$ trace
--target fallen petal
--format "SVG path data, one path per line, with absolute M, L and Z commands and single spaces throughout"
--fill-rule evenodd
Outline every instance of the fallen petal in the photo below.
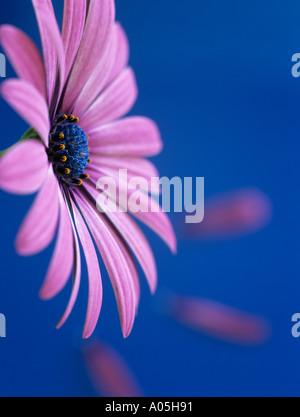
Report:
M 217 302 L 212 300 L 172 295 L 168 300 L 166 304 L 167 314 L 177 321 L 199 332 L 223 341 L 244 345 L 260 345 L 265 343 L 270 337 L 270 325 L 263 318 L 249 314 Z
M 205 206 L 205 214 L 204 221 L 196 225 L 185 225 L 185 229 L 184 234 L 188 237 L 196 237 L 206 239 L 217 239 L 237 237 L 257 232 L 269 224 L 272 216 L 272 205 L 269 198 L 260 190 L 252 188 L 227 193 L 210 199 Z
M 102 343 L 93 341 L 83 349 L 83 355 L 87 371 L 99 395 L 109 397 L 141 397 L 143 396 L 141 388 L 133 375 L 129 367 L 121 356 L 112 348 Z

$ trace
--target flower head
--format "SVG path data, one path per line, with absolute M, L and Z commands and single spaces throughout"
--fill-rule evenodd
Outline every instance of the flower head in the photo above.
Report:
M 17 251 L 26 257 L 40 252 L 51 243 L 57 231 L 56 248 L 40 295 L 44 299 L 50 299 L 59 293 L 66 285 L 73 269 L 73 289 L 67 309 L 58 325 L 62 326 L 68 318 L 74 306 L 79 291 L 81 272 L 80 243 L 83 248 L 88 268 L 89 282 L 89 296 L 87 314 L 83 337 L 87 338 L 93 333 L 99 317 L 102 301 L 102 284 L 97 254 L 94 246 L 95 242 L 109 274 L 117 301 L 123 334 L 127 338 L 132 328 L 140 296 L 139 281 L 135 264 L 131 254 L 132 251 L 141 265 L 148 281 L 151 291 L 155 291 L 157 280 L 155 261 L 150 247 L 142 232 L 130 215 L 121 211 L 105 215 L 97 211 L 95 202 L 97 198 L 96 183 L 99 177 L 109 174 L 114 178 L 117 169 L 128 169 L 128 174 L 142 176 L 148 181 L 157 174 L 154 166 L 143 158 L 160 153 L 162 146 L 159 131 L 155 123 L 147 118 L 139 117 L 122 118 L 132 107 L 137 97 L 137 88 L 134 73 L 128 66 L 129 50 L 127 38 L 121 26 L 115 22 L 115 11 L 114 0 L 65 0 L 62 30 L 58 26 L 51 0 L 32 0 L 39 27 L 43 50 L 43 58 L 31 39 L 17 28 L 7 25 L 0 27 L 1 43 L 19 78 L 5 81 L 1 86 L 1 95 L 31 127 L 19 142 L 0 156 L 0 187 L 6 191 L 19 194 L 39 193 L 20 230 L 16 242 Z M 154 213 L 141 212 L 131 214 L 150 227 L 175 251 L 176 241 L 171 224 L 161 209 Z M 140 191 L 144 204 L 151 204 L 151 199 Z

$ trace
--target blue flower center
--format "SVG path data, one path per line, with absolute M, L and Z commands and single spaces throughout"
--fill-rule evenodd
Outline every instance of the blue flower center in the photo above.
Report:
M 62 115 L 57 117 L 50 133 L 49 148 L 47 152 L 49 159 L 53 165 L 54 171 L 60 181 L 69 186 L 76 185 L 81 185 L 83 179 L 87 179 L 89 176 L 84 172 L 90 161 L 90 152 L 88 144 L 88 138 L 83 129 L 80 128 L 77 124 L 79 119 L 73 116 Z

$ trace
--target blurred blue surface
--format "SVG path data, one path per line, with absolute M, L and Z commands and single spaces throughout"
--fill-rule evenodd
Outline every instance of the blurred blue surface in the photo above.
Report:
M 117 0 L 117 16 L 127 32 L 131 47 L 131 63 L 136 73 L 140 94 L 132 113 L 152 117 L 160 125 L 165 146 L 163 153 L 154 160 L 163 176 L 204 176 L 206 180 L 206 195 L 247 186 L 257 186 L 269 195 L 274 205 L 274 217 L 271 225 L 259 233 L 243 239 L 216 243 L 179 242 L 178 257 L 173 257 L 168 250 L 151 232 L 147 232 L 157 259 L 160 289 L 170 288 L 177 292 L 208 297 L 269 318 L 274 330 L 273 337 L 267 345 L 257 348 L 243 348 L 220 343 L 189 331 L 159 314 L 157 307 L 159 296 L 151 298 L 143 277 L 141 306 L 132 335 L 126 341 L 122 339 L 114 297 L 104 270 L 104 304 L 96 335 L 115 347 L 129 363 L 148 396 L 298 396 L 300 392 L 300 366 L 298 360 L 300 341 L 291 337 L 291 316 L 300 310 L 299 250 L 300 246 L 299 150 L 300 79 L 294 79 L 291 74 L 291 56 L 300 51 L 300 5 L 298 0 L 207 1 L 153 0 L 149 3 L 138 0 Z M 69 322 L 61 331 L 55 331 L 55 325 L 67 303 L 70 287 L 49 304 L 39 300 L 38 293 L 44 277 L 53 247 L 33 258 L 21 258 L 15 254 L 13 244 L 19 226 L 34 197 L 9 196 L 1 192 L 1 241 L 0 312 L 7 316 L 7 339 L 0 339 L 0 396 L 77 396 L 96 395 L 86 374 L 78 349 L 78 338 L 84 321 L 87 297 L 86 271 L 78 302 Z M 1 6 L 1 23 L 11 23 L 23 29 L 39 43 L 38 32 L 30 1 L 12 0 Z M 1 150 L 13 144 L 27 128 L 24 122 L 1 99 L 0 106 L 1 128 Z M 56 0 L 58 16 L 61 20 L 62 0 Z M 175 227 L 180 218 L 172 216 Z M 9 66 L 8 77 L 14 76 Z

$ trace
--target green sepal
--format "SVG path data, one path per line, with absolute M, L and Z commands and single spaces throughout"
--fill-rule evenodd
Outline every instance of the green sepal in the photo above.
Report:
M 32 127 L 27 130 L 29 131 L 26 131 L 22 137 L 21 136 L 20 142 L 25 140 L 32 139 L 36 139 L 42 142 L 42 140 L 37 132 Z

